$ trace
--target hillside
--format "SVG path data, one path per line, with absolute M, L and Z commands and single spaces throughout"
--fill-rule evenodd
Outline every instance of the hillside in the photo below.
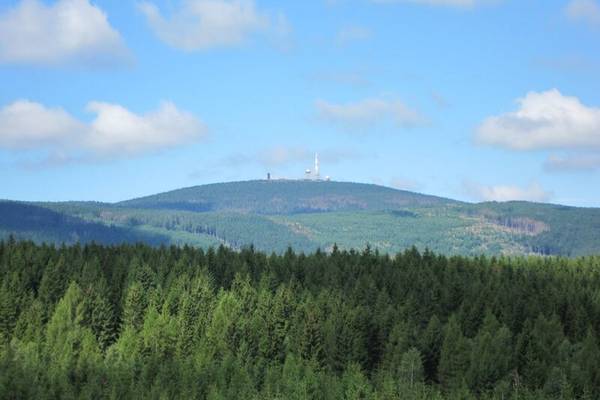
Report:
M 109 244 L 144 242 L 153 245 L 169 243 L 169 236 L 140 232 L 104 223 L 87 221 L 68 214 L 54 211 L 47 208 L 18 202 L 0 201 L 0 238 L 6 238 L 11 235 L 18 239 L 27 239 L 39 242 L 62 243 L 85 243 L 93 241 Z
M 164 193 L 123 202 L 117 205 L 134 208 L 174 209 L 200 212 L 215 211 L 226 211 L 262 214 L 290 214 L 339 211 L 386 210 L 417 206 L 438 206 L 455 202 L 451 200 L 370 184 L 340 182 L 282 180 L 259 180 L 253 181 L 212 184 L 181 189 Z
M 36 203 L 0 203 L 0 231 L 4 237 L 13 232 L 20 237 L 57 243 L 94 240 L 101 243 L 144 242 L 151 244 L 187 244 L 198 247 L 224 245 L 235 248 L 252 245 L 261 250 L 282 253 L 290 246 L 300 251 L 310 252 L 318 248 L 330 251 L 335 243 L 341 248 L 364 248 L 367 244 L 380 251 L 394 254 L 411 246 L 451 254 L 474 255 L 482 254 L 499 255 L 536 254 L 574 256 L 600 253 L 600 209 L 520 202 L 472 204 L 374 185 L 342 182 L 281 181 L 276 180 L 223 183 L 191 187 L 113 204 L 91 202 Z

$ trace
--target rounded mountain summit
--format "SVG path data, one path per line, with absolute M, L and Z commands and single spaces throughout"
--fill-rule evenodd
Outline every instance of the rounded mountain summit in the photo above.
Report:
M 345 211 L 356 211 L 369 210 L 373 211 L 401 209 L 407 207 L 419 207 L 436 206 L 459 203 L 453 200 L 370 184 L 346 182 L 302 180 L 254 180 L 247 181 L 210 184 L 185 188 L 122 202 L 117 205 L 134 208 L 171 209 L 200 212 L 207 211 L 226 211 L 262 214 L 288 214 Z

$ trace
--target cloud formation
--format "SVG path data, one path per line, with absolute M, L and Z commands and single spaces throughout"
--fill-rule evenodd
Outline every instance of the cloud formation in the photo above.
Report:
M 476 134 L 476 139 L 479 143 L 516 150 L 559 149 L 568 149 L 596 147 L 600 149 L 600 108 L 586 106 L 576 97 L 564 96 L 557 89 L 544 92 L 531 92 L 517 101 L 520 107 L 517 111 L 487 118 L 479 127 Z
M 19 100 L 0 109 L 0 147 L 8 149 L 33 150 L 40 149 L 49 150 L 51 159 L 68 160 L 88 158 L 97 159 L 127 157 L 160 150 L 199 140 L 205 135 L 207 130 L 204 124 L 189 113 L 180 110 L 170 102 L 163 103 L 157 110 L 144 114 L 136 114 L 119 105 L 100 102 L 90 102 L 86 109 L 97 116 L 89 123 L 78 120 L 61 108 L 52 108 L 26 100 Z
M 58 146 L 75 136 L 85 128 L 82 124 L 61 108 L 48 108 L 40 104 L 26 100 L 18 100 L 0 110 L 0 146 L 9 149 L 31 149 Z
M 600 3 L 594 0 L 571 0 L 568 4 L 565 10 L 566 14 L 571 21 L 579 22 L 583 22 L 587 23 L 591 25 L 600 26 Z
M 516 200 L 538 202 L 546 202 L 552 197 L 552 193 L 543 189 L 543 188 L 539 183 L 534 182 L 525 187 L 521 187 L 512 185 L 504 185 L 488 186 L 470 182 L 464 182 L 464 188 L 466 193 L 473 198 L 479 201 L 502 201 L 500 202 Z
M 286 34 L 290 29 L 287 20 L 283 14 L 279 14 L 273 17 L 257 9 L 254 0 L 182 0 L 182 6 L 171 15 L 165 17 L 154 3 L 147 1 L 141 2 L 138 7 L 146 17 L 150 26 L 158 37 L 163 41 L 173 47 L 188 51 L 203 50 L 218 47 L 227 47 L 241 44 L 253 33 L 271 30 L 277 35 Z
M 317 100 L 315 104 L 318 118 L 322 120 L 333 124 L 345 129 L 354 130 L 367 128 L 382 122 L 390 121 L 397 126 L 405 128 L 419 125 L 423 123 L 424 119 L 417 111 L 410 108 L 400 101 L 396 100 L 387 100 L 379 98 L 369 98 L 357 102 L 342 104 L 331 103 L 323 100 Z
M 105 13 L 87 0 L 60 0 L 49 6 L 38 0 L 22 0 L 13 7 L 8 9 L 0 14 L 0 63 L 39 65 L 53 65 L 72 64 L 98 66 L 118 64 L 129 60 L 130 56 L 119 33 L 111 26 Z
M 600 154 L 577 154 L 579 155 L 557 156 L 550 156 L 544 164 L 544 169 L 549 172 L 565 172 L 588 171 L 593 171 L 600 170 Z

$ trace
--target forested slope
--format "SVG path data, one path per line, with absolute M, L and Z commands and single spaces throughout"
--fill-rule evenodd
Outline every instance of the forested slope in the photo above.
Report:
M 437 197 L 399 190 L 377 185 L 347 182 L 288 180 L 256 180 L 213 184 L 191 187 L 118 203 L 118 205 L 133 208 L 145 208 L 172 209 L 192 211 L 228 211 L 261 214 L 289 214 L 317 212 L 372 210 L 387 210 L 410 206 L 428 206 L 458 203 L 454 201 Z
M 18 237 L 53 243 L 97 242 L 104 244 L 142 242 L 154 245 L 163 244 L 189 245 L 206 248 L 223 244 L 235 249 L 250 245 L 262 251 L 283 253 L 289 245 L 298 251 L 312 252 L 319 248 L 330 252 L 335 243 L 341 249 L 362 248 L 368 244 L 378 250 L 392 254 L 414 246 L 450 255 L 558 255 L 571 257 L 600 254 L 600 208 L 583 208 L 525 202 L 487 203 L 471 204 L 374 185 L 344 182 L 326 182 L 277 180 L 222 183 L 192 187 L 118 203 L 74 202 L 0 203 L 0 237 L 14 234 Z
M 487 220 L 501 227 L 509 228 L 512 226 L 524 230 L 531 229 L 529 233 L 524 239 L 524 243 L 536 253 L 560 255 L 600 254 L 600 208 L 581 208 L 550 204 L 544 204 L 512 201 L 503 203 L 482 203 L 470 206 L 468 213 L 475 213 L 482 216 Z
M 103 246 L 93 245 L 58 248 L 13 241 L 0 242 L 0 398 L 187 398 L 210 399 L 588 399 L 600 398 L 600 257 L 574 259 L 539 257 L 522 258 L 448 257 L 411 249 L 392 258 L 368 249 L 362 252 L 334 250 L 330 253 L 295 254 L 291 249 L 282 255 L 268 255 L 248 248 L 238 253 L 223 247 L 206 251 L 189 247 Z
M 169 236 L 148 232 L 138 232 L 110 224 L 89 221 L 70 214 L 54 211 L 48 208 L 25 203 L 8 201 L 0 201 L 0 238 L 7 238 L 11 235 L 23 239 L 29 239 L 38 242 L 61 243 L 87 243 L 93 241 L 109 244 L 144 242 L 153 245 L 169 243 Z

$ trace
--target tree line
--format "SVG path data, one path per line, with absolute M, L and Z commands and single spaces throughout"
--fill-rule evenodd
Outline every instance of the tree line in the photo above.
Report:
M 411 248 L 393 257 L 370 250 L 299 253 L 267 254 L 248 247 L 238 252 L 224 247 L 205 250 L 189 247 L 133 245 L 104 246 L 93 244 L 56 247 L 11 239 L 0 243 L 0 397 L 7 399 L 85 398 L 310 399 L 592 399 L 600 398 L 600 257 L 568 258 L 532 257 L 523 258 L 449 257 Z

